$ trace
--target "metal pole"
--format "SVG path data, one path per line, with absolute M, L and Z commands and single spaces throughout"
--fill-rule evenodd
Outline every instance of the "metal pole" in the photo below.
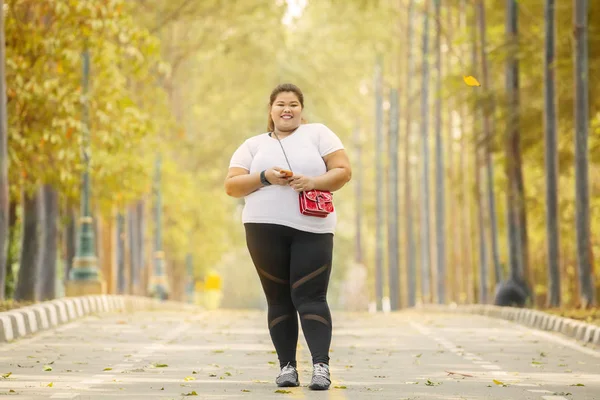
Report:
M 399 289 L 400 285 L 399 276 L 399 252 L 398 229 L 399 204 L 398 199 L 398 131 L 399 127 L 398 96 L 398 90 L 392 87 L 390 95 L 389 139 L 388 154 L 390 162 L 388 180 L 388 252 L 389 278 L 388 283 L 390 298 L 390 306 L 391 310 L 398 310 L 400 306 L 399 299 Z
M 383 119 L 382 73 L 382 57 L 378 54 L 375 71 L 376 129 L 376 150 L 375 154 L 376 172 L 376 289 L 375 293 L 376 297 L 376 311 L 382 311 L 383 284 L 383 223 L 383 167 L 382 163 L 383 147 L 383 133 L 382 129 Z
M 154 276 L 151 283 L 150 292 L 151 296 L 164 300 L 168 298 L 168 288 L 164 268 L 164 252 L 162 248 L 162 204 L 161 181 L 161 162 L 162 164 L 161 154 L 159 153 L 156 158 L 155 167 L 154 192 L 155 196 L 155 217 L 154 270 Z
M 78 231 L 78 245 L 72 268 L 69 274 L 69 280 L 76 281 L 99 281 L 99 276 L 94 245 L 94 239 L 93 220 L 90 210 L 90 150 L 89 92 L 90 58 L 89 50 L 86 43 L 82 56 L 83 66 L 82 88 L 83 120 L 83 148 L 84 170 L 82 178 L 81 215 L 79 220 L 80 228 Z

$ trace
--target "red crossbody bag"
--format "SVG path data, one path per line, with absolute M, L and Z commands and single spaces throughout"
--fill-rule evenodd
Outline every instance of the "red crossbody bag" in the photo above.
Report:
M 301 214 L 315 217 L 326 218 L 330 213 L 334 212 L 333 198 L 333 194 L 329 191 L 318 190 L 314 189 L 314 190 L 299 192 L 299 206 Z M 277 135 L 273 132 L 278 141 L 286 159 L 290 171 L 293 171 L 282 144 Z

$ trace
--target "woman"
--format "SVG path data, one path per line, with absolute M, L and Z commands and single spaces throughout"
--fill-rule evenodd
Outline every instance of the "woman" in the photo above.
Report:
M 332 329 L 332 319 L 326 299 L 332 260 L 333 238 L 337 219 L 335 209 L 325 217 L 308 216 L 300 212 L 299 192 L 317 190 L 333 192 L 343 187 L 351 178 L 350 164 L 342 142 L 329 128 L 322 124 L 303 124 L 304 97 L 300 89 L 293 84 L 284 84 L 276 87 L 271 94 L 269 106 L 268 132 L 248 138 L 233 154 L 225 184 L 226 193 L 234 198 L 245 197 L 245 205 L 242 215 L 248 249 L 259 276 L 268 304 L 268 328 L 280 362 L 280 372 L 275 382 L 279 387 L 299 386 L 296 358 L 296 349 L 298 338 L 298 312 L 306 340 L 312 356 L 313 372 L 310 390 L 327 390 L 331 383 L 329 369 L 329 351 Z

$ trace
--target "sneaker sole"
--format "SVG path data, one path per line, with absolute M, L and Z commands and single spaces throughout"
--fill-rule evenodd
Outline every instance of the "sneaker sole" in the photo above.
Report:
M 290 381 L 283 381 L 285 382 L 278 383 L 277 386 L 280 387 L 297 387 L 301 384 L 297 381 L 296 382 Z
M 314 384 L 309 386 L 309 389 L 314 390 L 328 390 L 330 386 L 331 385 L 324 385 Z

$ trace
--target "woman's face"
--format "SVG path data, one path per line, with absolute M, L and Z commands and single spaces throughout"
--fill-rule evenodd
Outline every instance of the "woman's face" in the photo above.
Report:
M 302 106 L 301 105 L 296 94 L 292 92 L 283 92 L 278 94 L 271 107 L 270 114 L 276 128 L 282 132 L 287 132 L 295 130 L 301 123 Z

